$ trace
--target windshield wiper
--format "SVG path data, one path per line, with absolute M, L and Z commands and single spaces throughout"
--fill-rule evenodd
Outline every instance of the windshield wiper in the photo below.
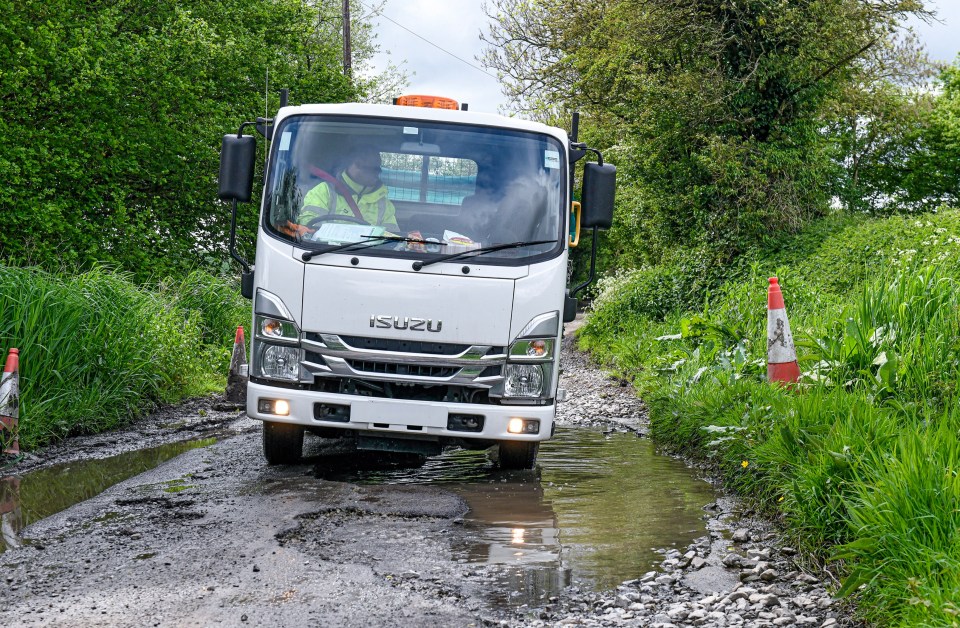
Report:
M 413 270 L 418 271 L 426 266 L 441 262 L 448 261 L 481 255 L 486 253 L 509 249 L 552 243 L 556 243 L 556 239 L 552 240 L 545 240 L 525 242 L 522 241 L 477 248 L 446 255 L 442 255 L 427 261 L 417 261 L 413 263 Z
M 367 240 L 344 243 L 325 250 L 308 251 L 303 253 L 301 257 L 303 261 L 308 261 L 318 255 L 340 251 L 353 250 L 369 248 L 376 246 L 385 242 L 402 242 L 446 246 L 445 243 L 434 242 L 421 239 L 393 236 L 382 235 L 378 236 L 363 236 Z

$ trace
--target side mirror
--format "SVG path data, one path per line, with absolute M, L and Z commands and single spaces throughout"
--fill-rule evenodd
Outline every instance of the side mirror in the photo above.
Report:
M 614 205 L 616 169 L 614 165 L 590 162 L 585 165 L 581 198 L 582 210 L 581 227 L 586 228 L 596 227 L 600 229 L 607 229 L 612 226 Z
M 249 202 L 252 196 L 252 187 L 256 154 L 256 141 L 254 137 L 247 135 L 239 136 L 231 134 L 223 136 L 220 164 L 218 197 L 223 200 L 233 200 L 239 202 Z

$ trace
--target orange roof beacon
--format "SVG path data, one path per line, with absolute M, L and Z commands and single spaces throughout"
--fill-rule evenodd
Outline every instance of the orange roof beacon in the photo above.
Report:
M 457 101 L 447 97 L 424 95 L 407 95 L 396 98 L 394 104 L 397 105 L 456 110 L 460 109 Z

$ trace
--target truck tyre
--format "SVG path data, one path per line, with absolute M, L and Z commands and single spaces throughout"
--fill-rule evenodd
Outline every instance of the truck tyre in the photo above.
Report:
M 264 421 L 263 426 L 263 451 L 268 464 L 273 465 L 295 463 L 301 459 L 304 435 L 304 427 L 296 425 Z
M 533 469 L 535 464 L 540 442 L 527 442 L 503 441 L 498 444 L 499 464 L 500 468 L 511 470 Z

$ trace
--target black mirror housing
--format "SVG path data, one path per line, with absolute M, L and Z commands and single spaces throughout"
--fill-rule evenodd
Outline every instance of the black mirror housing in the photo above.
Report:
M 577 298 L 570 296 L 568 291 L 565 297 L 564 302 L 563 321 L 564 323 L 571 322 L 575 320 L 579 304 Z
M 247 299 L 252 299 L 254 291 L 254 270 L 247 270 L 241 273 L 241 296 Z
M 615 189 L 616 167 L 610 164 L 600 164 L 592 162 L 585 164 L 581 200 L 582 210 L 581 227 L 590 228 L 608 229 L 612 226 L 614 205 Z
M 250 202 L 252 195 L 252 187 L 256 154 L 256 141 L 253 136 L 245 135 L 239 136 L 231 134 L 223 137 L 220 164 L 218 197 L 223 200 L 234 200 L 238 202 Z

